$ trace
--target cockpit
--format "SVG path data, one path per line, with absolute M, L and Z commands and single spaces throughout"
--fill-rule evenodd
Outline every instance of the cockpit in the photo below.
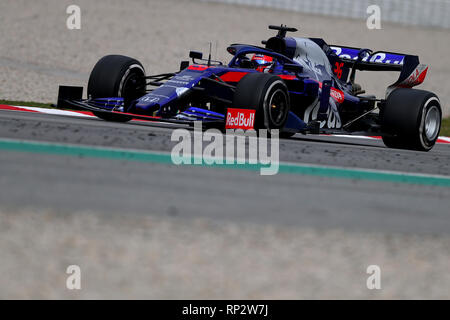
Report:
M 284 64 L 293 64 L 293 61 L 280 54 L 267 49 L 255 46 L 241 45 L 235 44 L 237 45 L 232 45 L 226 50 L 234 56 L 228 65 L 228 67 L 235 68 L 254 69 L 260 72 L 282 72 Z

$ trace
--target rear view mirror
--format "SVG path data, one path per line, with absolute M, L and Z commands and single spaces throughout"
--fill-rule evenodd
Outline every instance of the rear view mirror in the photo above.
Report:
M 203 54 L 200 52 L 194 51 L 190 51 L 189 56 L 190 58 L 195 59 L 202 59 Z

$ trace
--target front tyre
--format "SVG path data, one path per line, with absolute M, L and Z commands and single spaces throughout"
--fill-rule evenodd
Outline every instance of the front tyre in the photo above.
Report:
M 404 88 L 400 88 L 393 91 L 389 96 L 380 114 L 381 121 L 383 132 L 388 134 L 383 137 L 383 141 L 387 147 L 423 151 L 428 151 L 432 149 L 438 138 L 441 126 L 442 112 L 440 102 L 438 98 L 434 93 L 422 90 Z
M 270 130 L 275 129 L 281 130 L 285 125 L 288 115 L 290 107 L 290 102 L 288 89 L 283 80 L 279 77 L 274 75 L 262 73 L 250 73 L 243 77 L 238 84 L 235 91 L 233 105 L 236 108 L 255 109 L 255 129 L 267 129 L 270 133 Z
M 145 71 L 141 63 L 135 59 L 120 55 L 109 55 L 100 59 L 94 67 L 90 75 L 88 86 L 88 97 L 93 98 L 97 98 L 120 97 L 124 98 L 124 109 L 126 110 L 132 101 L 146 94 L 145 79 Z M 131 120 L 132 118 L 128 116 L 99 112 L 92 112 L 98 117 L 107 121 L 124 122 Z

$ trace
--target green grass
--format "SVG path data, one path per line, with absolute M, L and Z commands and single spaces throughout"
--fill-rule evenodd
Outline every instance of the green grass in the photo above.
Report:
M 47 108 L 51 108 L 51 104 L 49 103 L 27 102 L 29 101 L 19 101 L 1 100 L 0 98 L 0 104 L 10 105 L 15 106 L 27 106 L 36 107 Z M 450 117 L 449 117 L 442 119 L 442 126 L 440 134 L 441 136 L 445 136 L 449 137 L 450 135 Z
M 450 117 L 446 118 L 445 117 L 442 121 L 442 125 L 440 133 L 440 136 L 445 136 L 449 137 L 450 135 Z
M 23 106 L 36 107 L 47 108 L 51 108 L 51 104 L 49 103 L 43 103 L 24 101 L 18 101 L 4 100 L 0 99 L 0 104 L 15 106 Z

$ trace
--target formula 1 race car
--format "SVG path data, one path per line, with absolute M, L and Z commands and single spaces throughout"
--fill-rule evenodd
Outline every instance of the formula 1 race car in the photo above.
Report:
M 147 76 L 141 63 L 133 58 L 117 55 L 108 55 L 99 60 L 91 72 L 87 90 L 88 99 L 82 99 L 82 87 L 60 86 L 57 108 L 79 108 L 92 111 L 99 118 L 109 121 L 125 122 L 134 119 L 191 124 L 195 121 L 201 121 L 203 125 L 224 129 L 279 129 L 282 137 L 289 137 L 296 133 L 311 134 L 353 134 L 380 135 L 387 147 L 427 151 L 433 147 L 439 135 L 442 113 L 439 98 L 431 92 L 411 88 L 424 82 L 428 67 L 419 63 L 418 56 L 326 44 L 323 39 L 286 37 L 286 33 L 298 30 L 281 25 L 268 28 L 279 31 L 277 35 L 261 42 L 265 47 L 241 44 L 233 44 L 226 49 L 233 56 L 227 66 L 221 62 L 203 58 L 203 53 L 191 51 L 189 55 L 193 62 L 183 61 L 178 72 Z M 380 99 L 368 94 L 355 81 L 356 70 L 379 71 L 400 71 L 400 77 L 394 84 L 387 86 L 386 96 Z

